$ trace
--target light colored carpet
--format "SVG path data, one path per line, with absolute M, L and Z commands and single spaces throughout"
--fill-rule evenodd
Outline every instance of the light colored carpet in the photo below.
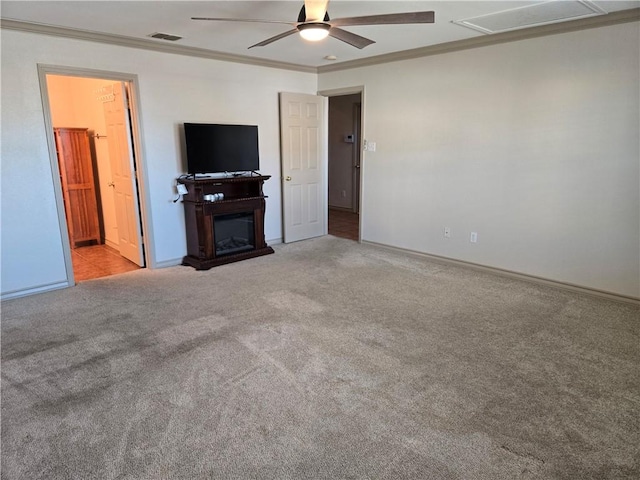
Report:
M 71 288 L 2 303 L 2 479 L 610 479 L 639 478 L 640 415 L 640 308 L 509 279 L 328 236 L 275 248 L 276 254 L 198 272 L 189 267 L 144 270 L 87 282 Z

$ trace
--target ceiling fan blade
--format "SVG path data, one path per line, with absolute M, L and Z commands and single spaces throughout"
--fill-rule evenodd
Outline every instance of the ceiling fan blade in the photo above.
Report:
M 265 46 L 276 41 L 284 38 L 298 32 L 298 29 L 293 29 L 278 35 L 269 38 L 263 41 L 249 47 L 247 48 L 252 49 L 250 48 Z
M 330 36 L 349 44 L 357 48 L 362 49 L 367 46 L 376 42 L 366 38 L 336 27 L 332 27 L 329 31 L 329 36 Z
M 324 18 L 327 11 L 329 0 L 305 0 L 304 5 L 306 13 L 306 18 L 305 22 L 322 22 Z
M 284 21 L 270 20 L 250 19 L 228 18 L 203 17 L 191 17 L 192 20 L 218 21 L 244 22 L 265 23 L 286 24 L 293 25 L 297 25 L 297 22 Z
M 426 11 L 424 12 L 415 12 L 388 14 L 373 15 L 357 17 L 340 18 L 331 20 L 330 23 L 333 26 L 347 26 L 370 25 L 401 24 L 434 23 L 436 14 L 432 11 Z

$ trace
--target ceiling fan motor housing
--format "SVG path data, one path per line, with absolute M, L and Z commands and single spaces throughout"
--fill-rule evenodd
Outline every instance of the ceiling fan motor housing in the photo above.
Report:
M 305 23 L 307 22 L 306 15 L 306 10 L 304 5 L 303 5 L 300 11 L 298 18 L 298 23 Z M 329 18 L 328 12 L 325 12 L 325 15 L 323 19 L 323 22 L 329 22 L 330 20 L 330 16 Z

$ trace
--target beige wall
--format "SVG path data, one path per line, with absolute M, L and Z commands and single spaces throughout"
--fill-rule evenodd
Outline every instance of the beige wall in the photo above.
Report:
M 364 138 L 377 143 L 377 152 L 365 152 L 363 166 L 362 236 L 364 240 L 471 262 L 632 297 L 640 297 L 640 111 L 639 24 L 634 22 L 380 65 L 322 74 L 318 77 L 320 91 L 364 85 Z M 470 243 L 470 232 L 478 233 L 478 243 Z M 451 238 L 443 237 L 444 227 L 451 228 Z
M 114 83 L 107 80 L 53 75 L 47 75 L 47 82 L 53 127 L 65 127 L 88 128 L 91 134 L 98 134 L 106 137 L 106 127 L 104 113 L 99 91 L 103 87 Z M 105 244 L 118 248 L 118 232 L 115 213 L 115 202 L 113 188 L 108 185 L 112 180 L 108 146 L 108 138 L 90 139 L 95 151 L 95 158 L 98 170 L 98 182 Z

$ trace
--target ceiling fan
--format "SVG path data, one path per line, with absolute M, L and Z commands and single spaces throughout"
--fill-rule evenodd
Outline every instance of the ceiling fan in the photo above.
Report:
M 330 36 L 361 49 L 375 42 L 369 39 L 345 30 L 339 27 L 348 26 L 403 24 L 434 23 L 435 13 L 431 11 L 386 14 L 341 18 L 331 20 L 327 11 L 328 0 L 305 0 L 296 22 L 269 20 L 203 17 L 191 17 L 194 20 L 247 22 L 288 24 L 296 27 L 281 34 L 272 37 L 247 48 L 265 46 L 298 32 L 305 39 L 311 41 L 318 41 Z

